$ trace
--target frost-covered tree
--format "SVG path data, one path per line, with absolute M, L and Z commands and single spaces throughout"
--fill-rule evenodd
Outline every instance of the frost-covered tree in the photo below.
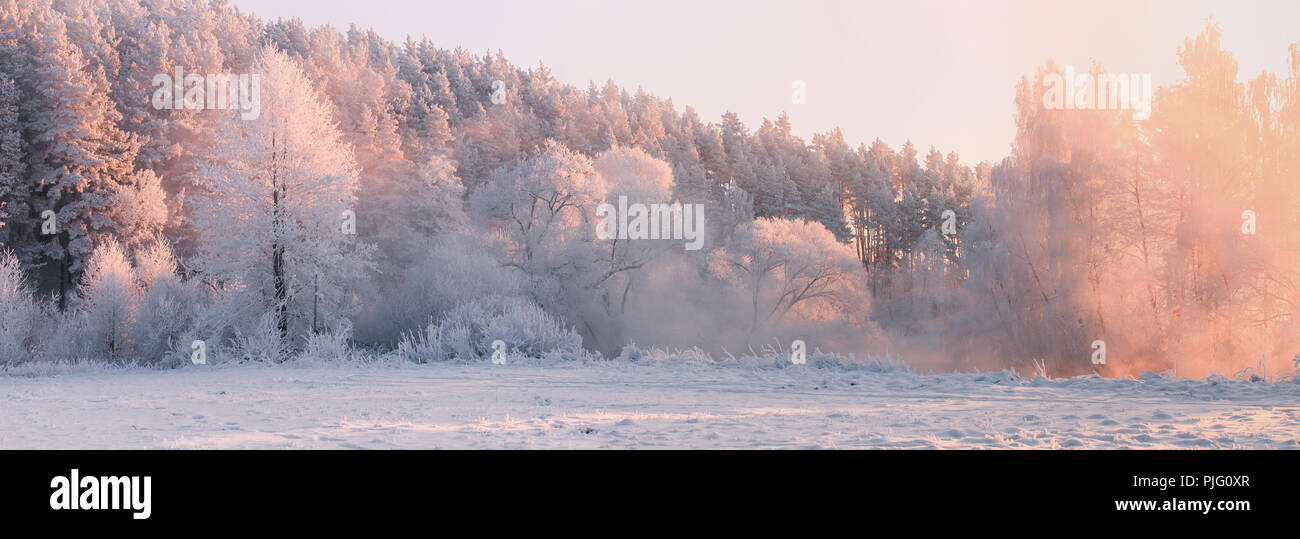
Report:
M 165 240 L 157 239 L 137 248 L 135 252 L 135 275 L 138 298 L 135 322 L 130 335 L 135 347 L 136 358 L 145 363 L 159 363 L 175 350 L 189 351 L 188 347 L 193 339 L 186 339 L 203 304 L 204 297 L 198 292 L 197 281 L 183 281 L 177 272 L 178 268 L 170 246 Z
M 569 296 L 583 296 L 587 304 L 574 306 L 579 309 L 599 305 L 593 312 L 583 312 L 580 316 L 587 328 L 602 328 L 591 333 L 618 336 L 623 314 L 630 308 L 635 308 L 632 298 L 641 292 L 638 287 L 644 285 L 638 275 L 650 270 L 658 259 L 674 251 L 682 252 L 681 241 L 667 239 L 621 239 L 615 234 L 610 238 L 592 238 L 584 234 L 576 238 L 586 244 L 572 250 L 581 260 L 589 262 L 567 287 Z M 600 154 L 593 162 L 594 169 L 602 184 L 603 202 L 617 209 L 621 197 L 628 204 L 667 205 L 672 203 L 672 171 L 666 162 L 656 159 L 639 149 L 616 146 Z
M 11 214 L 25 216 L 29 202 L 22 148 L 23 143 L 18 114 L 18 105 L 19 97 L 17 87 L 0 65 L 0 221 L 7 221 Z M 0 226 L 0 244 L 9 245 L 17 238 L 10 237 L 10 228 Z
M 738 232 L 729 246 L 711 253 L 709 265 L 713 274 L 743 290 L 748 304 L 752 331 L 780 322 L 792 312 L 798 312 L 803 319 L 835 320 L 856 318 L 865 306 L 866 296 L 861 271 L 851 247 L 838 242 L 822 225 L 802 220 L 760 218 Z
M 260 77 L 262 108 L 258 118 L 244 121 L 237 111 L 223 116 L 214 135 L 221 141 L 202 165 L 196 182 L 202 191 L 193 198 L 193 225 L 199 236 L 199 249 L 191 264 L 213 286 L 242 288 L 261 311 L 272 311 L 280 338 L 287 341 L 290 334 L 322 329 L 348 312 L 351 288 L 369 265 L 370 248 L 355 241 L 343 228 L 349 212 L 354 212 L 357 172 L 351 149 L 342 142 L 330 108 L 292 58 L 272 48 L 263 49 L 253 68 Z
M 590 159 L 551 140 L 542 152 L 513 166 L 498 169 L 487 184 L 472 195 L 470 201 L 473 213 L 507 238 L 507 265 L 519 269 L 532 278 L 550 280 L 571 270 L 576 261 L 565 255 L 574 237 L 591 237 L 595 231 L 590 225 L 595 205 L 604 198 L 605 186 L 596 173 Z
M 97 246 L 90 259 L 77 291 L 79 300 L 77 310 L 85 325 L 88 351 L 95 357 L 114 359 L 121 357 L 132 357 L 134 352 L 131 337 L 138 306 L 138 298 L 133 269 L 119 243 L 110 239 Z
M 18 259 L 7 249 L 0 252 L 0 363 L 13 364 L 31 357 L 31 348 L 36 326 L 42 313 L 34 300 Z
M 116 237 L 126 250 L 133 250 L 146 244 L 154 242 L 162 232 L 168 220 L 167 196 L 158 177 L 149 169 L 132 174 L 123 185 L 112 184 L 111 199 L 107 210 L 112 219 Z
M 27 139 L 26 170 L 30 201 L 26 214 L 7 221 L 13 233 L 28 240 L 12 246 L 19 257 L 28 265 L 49 265 L 58 283 L 60 308 L 64 306 L 75 279 L 82 272 L 97 241 L 111 230 L 111 221 L 104 217 L 112 184 L 122 182 L 130 173 L 139 145 L 138 138 L 118 128 L 121 116 L 109 98 L 106 58 L 99 56 L 111 52 L 86 41 L 84 50 L 73 38 L 94 42 L 99 37 L 74 20 L 68 20 L 48 3 L 8 3 L 0 13 L 0 32 L 12 39 L 3 63 L 24 97 L 19 103 L 18 116 Z M 48 210 L 54 212 L 58 234 L 39 236 L 39 214 Z
M 971 171 L 952 153 L 905 144 L 896 151 L 881 141 L 855 146 L 836 129 L 801 139 L 784 113 L 750 130 L 735 113 L 704 120 L 691 108 L 610 82 L 577 87 L 561 83 L 546 66 L 516 67 L 501 54 L 437 48 L 428 39 L 393 43 L 368 30 L 305 26 L 300 20 L 265 21 L 222 2 L 111 0 L 0 0 L 0 241 L 22 263 L 29 291 L 70 300 L 94 248 L 115 237 L 136 260 L 137 323 L 125 341 L 147 362 L 173 354 L 191 337 L 235 343 L 246 357 L 277 357 L 309 329 L 342 329 L 358 303 L 356 339 L 391 345 L 400 333 L 475 308 L 526 326 L 547 327 L 563 316 L 604 352 L 635 338 L 691 346 L 720 334 L 729 344 L 796 321 L 853 317 L 870 303 L 872 322 L 892 332 L 893 342 L 943 347 L 947 355 L 1056 358 L 1053 364 L 1092 369 L 1083 352 L 1092 339 L 1105 335 L 1111 350 L 1163 370 L 1171 357 L 1212 356 L 1219 373 L 1259 355 L 1294 357 L 1300 308 L 1300 220 L 1298 216 L 1300 45 L 1286 51 L 1288 74 L 1261 73 L 1244 83 L 1212 24 L 1178 50 L 1186 78 L 1156 90 L 1150 120 L 1135 125 L 1124 111 L 1058 110 L 1043 106 L 1043 88 L 1027 78 L 1016 91 L 1016 139 L 1009 159 Z M 592 235 L 592 208 L 619 196 L 705 205 L 709 232 L 703 251 L 682 253 L 650 243 L 597 241 Z M 154 108 L 153 77 L 179 68 L 190 74 L 260 73 L 263 117 L 246 122 L 220 110 Z M 778 277 L 787 267 L 754 265 L 803 245 L 825 260 L 841 261 L 847 247 L 872 286 L 871 299 L 845 282 L 830 301 L 792 299 Z M 28 352 L 66 359 L 87 357 L 88 318 L 72 308 L 25 342 Z M 528 308 L 505 311 L 502 298 L 479 301 L 496 290 L 503 297 L 532 295 Z M 1248 208 L 1259 217 L 1259 235 L 1242 236 L 1239 216 Z M 44 210 L 54 211 L 57 234 L 41 234 Z M 341 234 L 347 209 L 355 216 L 356 237 Z M 732 262 L 727 272 L 708 272 L 708 260 Z M 158 236 L 187 263 L 176 269 Z M 956 233 L 940 229 L 949 209 L 955 215 Z M 369 259 L 377 271 L 358 282 Z M 1050 63 L 1034 77 L 1060 70 Z

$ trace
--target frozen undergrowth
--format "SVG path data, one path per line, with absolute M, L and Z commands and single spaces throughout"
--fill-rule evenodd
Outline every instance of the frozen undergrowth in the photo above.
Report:
M 510 365 L 540 368 L 579 368 L 589 366 L 634 366 L 729 368 L 748 370 L 774 370 L 803 369 L 833 377 L 849 373 L 888 374 L 911 379 L 959 380 L 1005 386 L 1053 387 L 1110 386 L 1118 388 L 1143 388 L 1158 392 L 1203 390 L 1207 394 L 1266 394 L 1276 390 L 1269 387 L 1300 387 L 1300 378 L 1293 373 L 1264 379 L 1246 372 L 1229 377 L 1217 374 L 1198 379 L 1177 377 L 1168 372 L 1156 373 L 1145 371 L 1138 377 L 1104 378 L 1094 374 L 1060 378 L 1038 375 L 1025 376 L 1013 369 L 985 372 L 916 373 L 904 362 L 893 358 L 871 356 L 863 358 L 814 350 L 808 353 L 806 365 L 794 365 L 789 352 L 769 345 L 734 355 L 730 353 L 717 357 L 699 348 L 669 350 L 628 344 L 616 357 L 608 358 L 583 350 L 553 350 L 532 356 L 524 354 L 517 348 L 507 350 L 506 361 Z M 298 369 L 327 368 L 361 370 L 380 369 L 417 369 L 428 363 L 469 367 L 490 364 L 487 351 L 475 359 L 460 359 L 451 354 L 438 355 L 438 359 L 412 361 L 409 349 L 380 351 L 352 348 L 343 335 L 326 333 L 309 338 L 304 349 L 282 362 L 222 359 L 201 366 L 180 364 L 163 366 L 118 360 L 37 361 L 8 365 L 0 363 L 0 377 L 51 377 L 67 374 L 85 374 L 142 371 L 166 371 L 196 369 Z

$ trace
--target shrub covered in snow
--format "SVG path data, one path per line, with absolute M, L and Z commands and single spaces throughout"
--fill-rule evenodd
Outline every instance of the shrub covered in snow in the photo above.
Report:
M 769 368 L 786 368 L 794 366 L 789 350 L 767 345 L 756 351 L 751 349 L 737 357 L 730 354 L 723 358 L 715 359 L 712 355 L 698 347 L 681 350 L 666 350 L 658 347 L 642 348 L 633 343 L 625 346 L 619 355 L 614 358 L 615 361 L 642 362 L 675 362 L 697 364 L 734 364 L 752 367 Z M 854 354 L 827 353 L 815 349 L 807 354 L 807 367 L 817 369 L 836 368 L 834 369 L 876 372 L 905 372 L 909 369 L 903 362 L 893 359 L 872 356 L 860 359 Z
M 10 250 L 0 252 L 0 364 L 15 364 L 31 358 L 31 348 L 35 335 L 35 326 L 41 313 L 26 282 L 18 260 Z
M 301 360 L 327 362 L 346 361 L 358 358 L 360 354 L 351 347 L 351 328 L 345 325 L 333 330 L 307 334 L 305 338 L 306 342 L 298 357 Z
M 135 323 L 139 297 L 134 278 L 134 272 L 123 250 L 116 241 L 110 240 L 95 248 L 78 290 L 79 301 L 77 309 L 82 317 L 89 352 L 95 357 L 112 360 L 121 357 L 134 357 L 135 350 L 131 335 Z
M 452 309 L 473 299 L 490 295 L 514 295 L 521 289 L 521 277 L 519 272 L 501 265 L 492 252 L 468 237 L 449 236 L 436 243 L 419 263 L 405 271 L 400 283 L 388 297 L 374 303 L 357 324 L 357 339 L 364 342 L 390 344 L 399 340 L 404 331 L 417 328 L 431 319 L 437 320 Z
M 88 337 L 91 326 L 82 312 L 72 309 L 62 312 L 57 310 L 55 301 L 51 300 L 42 304 L 44 315 L 43 319 L 47 321 L 39 335 L 43 347 L 41 359 L 49 361 L 75 362 L 91 359 L 93 355 Z
M 503 341 L 511 355 L 533 358 L 577 359 L 584 356 L 581 335 L 531 301 L 518 297 L 489 296 L 484 298 L 465 302 L 450 311 L 437 323 L 431 323 L 417 331 L 405 334 L 397 347 L 399 356 L 417 362 L 435 361 L 449 359 L 474 360 L 490 358 L 493 352 L 492 343 L 496 340 Z
M 273 311 L 268 311 L 257 318 L 256 322 L 246 329 L 238 327 L 234 328 L 234 337 L 230 339 L 228 349 L 229 359 L 247 361 L 280 362 L 290 357 L 291 349 L 288 342 L 282 339 L 278 326 L 278 315 Z
M 135 321 L 130 333 L 136 352 L 136 358 L 142 362 L 152 364 L 162 364 L 173 345 L 171 341 L 191 329 L 205 298 L 194 281 L 183 281 L 177 273 L 177 265 L 169 246 L 161 240 L 140 249 L 136 253 L 136 279 L 139 290 L 139 298 Z M 192 339 L 182 344 L 188 349 Z

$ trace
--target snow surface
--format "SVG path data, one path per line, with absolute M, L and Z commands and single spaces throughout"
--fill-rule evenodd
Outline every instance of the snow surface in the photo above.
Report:
M 324 448 L 1296 448 L 1300 448 L 1300 383 L 1170 379 L 1153 376 L 1121 380 L 1084 377 L 1060 380 L 1028 379 L 1005 373 L 928 375 L 812 367 L 758 368 L 735 365 L 607 361 L 598 363 L 493 365 L 489 363 L 214 365 L 167 370 L 103 368 L 51 375 L 20 376 L 0 374 L 0 448 Z

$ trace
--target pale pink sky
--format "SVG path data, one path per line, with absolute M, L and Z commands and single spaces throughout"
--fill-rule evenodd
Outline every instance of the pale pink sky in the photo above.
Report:
M 691 104 L 706 121 L 716 121 L 725 110 L 736 111 L 752 130 L 763 119 L 787 111 L 801 137 L 840 126 L 851 145 L 880 138 L 896 148 L 909 138 L 923 150 L 933 145 L 945 152 L 956 150 L 968 164 L 1005 157 L 1014 131 L 1012 116 L 1015 82 L 1052 56 L 1059 64 L 1086 68 L 1094 57 L 1110 73 L 1151 73 L 1157 86 L 1180 77 L 1175 55 L 1184 38 L 1196 35 L 1212 14 L 1224 30 L 1223 45 L 1237 57 L 1242 79 L 1264 70 L 1283 72 L 1287 44 L 1300 41 L 1300 1 L 1120 0 L 1057 2 L 1027 0 L 971 1 L 660 0 L 641 2 L 618 0 L 460 0 L 453 2 L 418 0 L 232 0 L 234 5 L 268 19 L 298 17 L 310 26 L 328 23 L 345 30 L 352 23 L 400 42 L 408 35 L 427 36 L 441 47 L 463 47 L 477 53 L 500 49 L 517 66 L 548 65 L 558 80 L 585 88 L 589 79 L 601 84 L 608 78 L 631 90 L 639 86 L 661 97 L 671 97 L 679 110 Z M 808 104 L 791 104 L 791 83 L 798 79 L 808 84 Z

